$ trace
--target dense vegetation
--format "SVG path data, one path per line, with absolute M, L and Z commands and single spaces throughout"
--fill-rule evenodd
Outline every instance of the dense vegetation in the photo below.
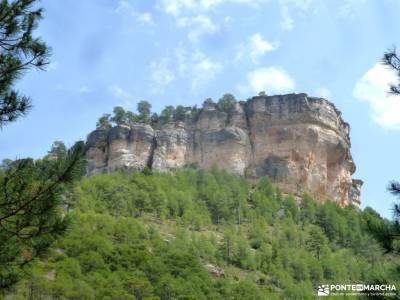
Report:
M 173 121 L 183 121 L 189 118 L 195 119 L 198 115 L 201 109 L 196 106 L 185 106 L 179 105 L 175 107 L 170 105 L 166 106 L 161 112 L 160 114 L 151 111 L 151 104 L 148 102 L 143 100 L 138 102 L 137 107 L 137 113 L 130 111 L 125 111 L 124 107 L 118 106 L 114 107 L 113 111 L 113 115 L 109 114 L 103 114 L 99 119 L 96 125 L 97 128 L 105 129 L 110 128 L 113 124 L 120 125 L 122 124 L 131 125 L 135 123 L 144 123 L 149 124 L 155 128 L 159 128 L 164 124 Z M 237 101 L 232 94 L 227 93 L 222 96 L 216 104 L 211 98 L 206 99 L 202 105 L 213 105 L 220 111 L 229 114 L 232 112 Z
M 351 206 L 343 209 L 330 202 L 318 205 L 305 194 L 299 205 L 292 197 L 282 195 L 264 178 L 255 184 L 217 170 L 208 171 L 181 170 L 174 176 L 167 174 L 138 174 L 130 175 L 119 173 L 82 179 L 75 187 L 75 181 L 82 176 L 84 147 L 80 142 L 68 150 L 59 143 L 42 160 L 24 159 L 4 162 L 0 170 L 0 299 L 6 294 L 11 299 L 286 299 L 311 299 L 315 297 L 316 286 L 321 283 L 377 282 L 395 284 L 399 282 L 398 252 L 400 227 L 399 222 L 400 210 L 398 205 L 394 207 L 396 218 L 392 223 L 383 220 L 369 207 L 361 212 Z M 42 9 L 37 7 L 38 0 L 1 0 L 0 6 L 0 129 L 27 113 L 32 107 L 30 99 L 15 89 L 16 82 L 30 69 L 44 69 L 48 63 L 49 49 L 34 33 L 42 16 Z M 141 100 L 135 113 L 116 107 L 113 115 L 104 115 L 99 119 L 98 127 L 143 122 L 158 127 L 170 121 L 178 121 L 196 117 L 200 110 L 196 107 L 168 106 L 159 114 L 151 112 L 151 104 Z M 229 114 L 237 101 L 231 94 L 225 94 L 215 105 L 218 110 Z M 399 73 L 400 67 L 398 55 L 393 50 L 385 55 L 384 62 Z M 390 192 L 400 195 L 400 185 L 395 182 L 390 185 Z M 393 85 L 390 92 L 400 94 L 399 85 Z M 65 237 L 55 240 L 68 229 Z M 204 104 L 213 103 L 208 98 Z M 45 252 L 51 244 L 50 253 Z
M 314 299 L 317 285 L 323 283 L 382 283 L 399 284 L 397 257 L 384 253 L 378 243 L 367 231 L 369 224 L 381 225 L 387 222 L 369 207 L 361 211 L 353 207 L 341 208 L 331 202 L 317 204 L 306 194 L 298 204 L 293 197 L 283 195 L 264 177 L 257 184 L 219 170 L 201 171 L 187 169 L 178 171 L 176 175 L 141 173 L 132 174 L 118 173 L 85 178 L 75 187 L 66 210 L 73 222 L 65 237 L 55 243 L 50 253 L 26 269 L 25 279 L 7 293 L 14 299 L 253 299 Z

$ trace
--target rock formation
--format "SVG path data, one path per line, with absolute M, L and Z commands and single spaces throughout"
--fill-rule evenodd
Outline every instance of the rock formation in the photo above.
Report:
M 118 169 L 124 169 L 134 171 L 143 169 L 147 166 L 158 171 L 172 171 L 183 166 L 194 165 L 200 168 L 220 167 L 236 174 L 254 178 L 269 176 L 284 192 L 299 195 L 305 191 L 319 201 L 330 199 L 343 206 L 351 204 L 360 205 L 360 189 L 363 181 L 352 179 L 351 175 L 356 171 L 350 152 L 349 125 L 341 119 L 341 114 L 331 102 L 321 98 L 310 97 L 305 94 L 288 94 L 273 96 L 256 96 L 245 102 L 238 102 L 230 114 L 219 111 L 214 103 L 206 102 L 197 117 L 187 117 L 185 121 L 164 124 L 161 129 L 153 129 L 150 125 L 138 123 L 131 126 L 121 125 L 108 129 L 98 129 L 89 134 L 87 141 L 88 151 L 88 174 L 95 174 L 111 172 Z

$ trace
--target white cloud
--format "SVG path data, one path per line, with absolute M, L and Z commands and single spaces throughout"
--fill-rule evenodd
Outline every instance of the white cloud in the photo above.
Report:
M 177 26 L 184 28 L 189 28 L 188 39 L 196 44 L 203 35 L 211 35 L 219 31 L 219 26 L 213 23 L 213 21 L 208 17 L 204 15 L 199 15 L 192 18 L 184 17 L 178 19 Z
M 169 59 L 167 58 L 163 58 L 159 61 L 153 61 L 150 65 L 151 79 L 153 83 L 153 88 L 152 88 L 154 93 L 160 93 L 164 91 L 175 79 L 175 75 L 173 71 L 169 65 L 170 65 Z
M 281 10 L 281 15 L 280 28 L 284 31 L 291 31 L 294 27 L 294 22 L 291 16 L 290 16 L 288 7 L 284 5 L 282 5 Z
M 277 67 L 269 67 L 267 68 L 260 68 L 250 72 L 247 75 L 247 79 L 248 83 L 247 87 L 245 86 L 238 86 L 239 91 L 243 92 L 248 91 L 256 94 L 260 92 L 260 91 L 264 91 L 268 94 L 293 92 L 295 87 L 295 83 L 293 79 L 289 76 L 287 72 L 281 68 Z
M 140 24 L 145 25 L 154 25 L 154 20 L 152 14 L 148 12 L 139 12 L 131 5 L 129 1 L 125 0 L 119 0 L 115 12 L 121 15 L 123 15 L 135 18 Z
M 231 3 L 236 4 L 243 4 L 255 6 L 257 7 L 259 4 L 269 2 L 269 0 L 200 0 L 199 3 L 202 8 L 207 9 L 220 5 Z
M 232 22 L 233 21 L 233 17 L 231 16 L 225 16 L 223 20 L 224 24 L 228 24 Z
M 337 11 L 338 15 L 339 16 L 346 19 L 354 19 L 356 15 L 356 13 L 360 11 L 360 8 L 364 5 L 365 1 L 366 0 L 345 0 L 344 3 L 339 6 Z
M 122 88 L 116 85 L 112 85 L 108 87 L 109 92 L 116 98 L 122 99 L 126 99 L 124 100 L 131 98 L 131 95 L 126 91 Z
M 216 75 L 222 71 L 222 64 L 219 63 L 208 58 L 203 58 L 203 59 L 193 65 L 193 71 L 192 88 L 195 89 L 215 79 Z
M 119 2 L 118 0 L 117 6 L 115 10 L 116 13 L 118 13 L 122 14 L 127 12 L 131 13 L 133 9 L 129 2 L 125 0 L 120 0 Z
M 117 85 L 110 85 L 108 88 L 109 93 L 117 100 L 118 100 L 117 105 L 123 106 L 124 107 L 128 107 L 132 106 L 132 102 L 131 101 L 133 97 L 132 96 L 132 95 L 121 87 Z
M 325 99 L 331 99 L 332 95 L 331 91 L 328 89 L 324 87 L 320 87 L 318 88 L 314 91 L 314 95 L 318 97 L 321 97 Z
M 93 90 L 89 87 L 85 85 L 83 86 L 81 86 L 78 90 L 78 92 L 84 94 L 93 92 L 91 91 Z
M 216 79 L 217 75 L 221 73 L 224 67 L 222 63 L 206 55 L 198 49 L 194 49 L 190 51 L 181 42 L 175 49 L 166 56 L 157 61 L 154 61 L 149 65 L 151 85 L 150 87 L 154 93 L 162 94 L 170 84 L 176 82 L 187 82 L 185 83 L 181 83 L 189 86 L 193 89 L 202 88 L 211 82 Z
M 162 0 L 162 2 L 165 12 L 172 15 L 176 16 L 180 15 L 182 10 L 190 8 L 193 8 L 195 5 L 195 0 Z
M 291 8 L 292 9 L 296 9 L 304 12 L 308 11 L 313 1 L 314 0 L 280 0 L 281 17 L 280 28 L 284 31 L 289 31 L 293 29 L 294 27 L 294 21 L 290 13 Z
M 203 8 L 208 9 L 214 6 L 216 6 L 224 2 L 224 0 L 200 0 L 200 4 Z
M 184 75 L 188 69 L 188 63 L 189 65 L 187 54 L 187 52 L 182 43 L 175 49 L 175 54 L 176 66 L 177 70 L 180 75 Z
M 237 4 L 244 4 L 248 5 L 257 6 L 263 3 L 269 2 L 271 0 L 160 0 L 161 6 L 167 14 L 173 15 L 173 16 L 177 17 L 188 11 L 196 12 L 205 11 L 221 5 L 230 3 Z
M 153 17 L 151 13 L 146 12 L 144 13 L 138 13 L 137 15 L 137 19 L 141 24 L 154 25 L 154 22 Z
M 255 33 L 248 38 L 247 44 L 243 44 L 239 46 L 239 50 L 236 56 L 236 59 L 241 59 L 248 54 L 254 63 L 258 63 L 258 60 L 267 53 L 276 50 L 279 46 L 279 42 L 270 42 L 264 39 L 261 34 Z
M 154 93 L 161 93 L 173 82 L 177 80 L 183 80 L 188 82 L 192 89 L 197 89 L 202 87 L 213 81 L 216 77 L 223 69 L 223 64 L 207 56 L 199 50 L 189 51 L 181 43 L 173 52 L 158 61 L 154 61 L 149 65 L 150 73 L 151 87 Z
M 392 84 L 396 84 L 397 80 L 396 73 L 381 64 L 376 64 L 370 69 L 364 75 L 356 84 L 353 91 L 353 95 L 356 99 L 368 103 L 370 107 L 372 119 L 379 125 L 385 128 L 400 130 L 400 96 L 392 95 L 388 93 L 389 87 Z

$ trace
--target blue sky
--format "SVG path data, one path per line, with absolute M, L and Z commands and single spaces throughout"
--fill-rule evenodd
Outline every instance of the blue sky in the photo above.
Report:
M 392 0 L 275 0 L 81 0 L 43 0 L 42 5 L 45 9 L 45 16 L 37 32 L 52 48 L 51 63 L 46 72 L 31 71 L 18 84 L 18 88 L 33 99 L 34 107 L 28 116 L 4 128 L 0 134 L 1 158 L 42 157 L 56 140 L 62 140 L 71 146 L 76 140 L 83 139 L 94 128 L 97 118 L 118 105 L 134 110 L 137 102 L 144 99 L 152 103 L 154 111 L 159 111 L 166 105 L 199 104 L 209 97 L 217 99 L 226 92 L 230 92 L 240 99 L 245 99 L 264 89 L 269 94 L 292 92 L 305 92 L 310 95 L 327 97 L 342 111 L 343 117 L 351 126 L 352 153 L 357 166 L 355 177 L 365 181 L 362 193 L 362 207 L 371 206 L 387 218 L 391 216 L 390 207 L 394 200 L 385 190 L 388 181 L 400 178 L 399 150 L 400 146 L 400 100 L 385 94 L 386 85 L 396 79 L 394 74 L 378 64 L 384 51 L 393 45 L 400 45 L 400 1 Z

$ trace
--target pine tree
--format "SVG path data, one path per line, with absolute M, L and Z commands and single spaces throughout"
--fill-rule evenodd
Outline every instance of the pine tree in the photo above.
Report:
M 231 94 L 227 93 L 228 94 L 224 94 L 219 100 L 217 105 L 219 110 L 223 112 L 230 113 L 232 112 L 234 108 L 237 101 L 236 101 L 235 97 Z
M 96 128 L 99 129 L 109 129 L 111 127 L 110 120 L 110 114 L 102 114 L 104 115 L 100 117 L 96 125 Z
M 83 142 L 79 142 L 68 151 L 62 151 L 58 148 L 41 160 L 23 159 L 12 162 L 5 171 L 0 173 L 0 270 L 0 288 L 10 286 L 17 281 L 21 268 L 47 249 L 54 239 L 64 232 L 68 223 L 68 218 L 65 218 L 61 206 L 67 199 L 66 191 L 83 173 L 85 164 L 82 158 L 85 147 Z
M 117 107 L 114 107 L 113 112 L 114 113 L 113 117 L 111 117 L 110 121 L 116 123 L 114 124 L 120 125 L 125 124 L 127 120 L 126 115 L 126 113 L 123 107 L 119 106 L 115 106 Z
M 137 104 L 137 110 L 139 113 L 139 118 L 141 121 L 146 123 L 149 122 L 151 111 L 151 104 L 147 101 L 143 101 L 145 100 L 141 101 Z
M 178 105 L 175 109 L 173 115 L 173 119 L 176 121 L 184 121 L 186 116 L 187 110 L 184 106 L 180 105 Z
M 19 117 L 26 114 L 31 107 L 31 102 L 29 98 L 13 88 L 17 80 L 28 70 L 32 68 L 37 69 L 43 69 L 48 64 L 49 48 L 38 38 L 33 36 L 33 31 L 37 28 L 38 22 L 42 17 L 42 9 L 35 7 L 37 0 L 16 0 L 11 2 L 4 0 L 0 2 L 0 128 L 15 120 Z
M 174 107 L 172 106 L 166 106 L 162 111 L 160 117 L 160 118 L 164 124 L 165 123 L 172 121 L 174 113 Z
M 138 116 L 134 113 L 131 111 L 127 111 L 126 114 L 126 120 L 129 125 L 133 125 L 135 123 L 139 121 L 139 116 Z
M 66 229 L 67 221 L 61 207 L 67 196 L 66 190 L 83 174 L 85 165 L 83 157 L 85 149 L 84 142 L 79 142 L 68 151 L 62 143 L 57 142 L 46 157 L 36 161 L 30 158 L 13 161 L 8 160 L 0 169 L 0 289 L 11 286 L 18 280 L 22 268 L 47 249 L 54 239 Z M 0 128 L 14 121 L 19 117 L 26 114 L 31 107 L 30 99 L 26 96 L 22 95 L 13 88 L 17 80 L 29 69 L 43 69 L 48 63 L 49 48 L 38 38 L 32 35 L 42 15 L 42 9 L 36 7 L 38 0 L 17 0 L 13 1 L 1 0 L 0 5 Z
M 327 246 L 328 240 L 321 229 L 319 227 L 315 226 L 311 226 L 311 228 L 309 232 L 309 237 L 306 243 L 307 247 L 308 250 L 315 255 L 315 256 L 319 261 L 322 252 L 325 247 Z
M 394 245 L 396 241 L 400 240 L 400 204 L 396 203 L 393 207 L 393 215 L 394 219 L 393 223 L 387 224 L 380 224 L 380 226 L 369 224 L 371 230 L 375 236 L 379 238 L 383 247 L 389 252 L 396 252 L 400 251 Z M 384 64 L 396 72 L 398 79 L 398 83 L 390 86 L 390 93 L 396 95 L 400 95 L 400 59 L 397 53 L 395 47 L 385 53 L 382 60 Z M 391 194 L 397 197 L 400 197 L 400 183 L 396 181 L 389 182 L 388 190 Z

